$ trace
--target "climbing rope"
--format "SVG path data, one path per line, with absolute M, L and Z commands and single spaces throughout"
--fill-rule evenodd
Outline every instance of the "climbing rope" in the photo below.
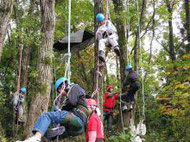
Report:
M 69 14 L 68 18 L 69 16 L 68 21 L 68 62 L 67 66 L 68 70 L 68 83 L 70 84 L 71 70 L 70 62 L 71 58 L 70 44 L 70 40 L 71 26 L 71 0 L 69 0 Z
M 22 61 L 23 53 L 22 55 L 23 51 L 23 47 L 21 45 L 20 49 L 19 58 L 19 66 L 18 70 L 17 85 L 17 91 L 18 93 L 20 89 L 20 85 L 21 73 L 22 65 Z M 18 114 L 17 113 L 19 112 L 15 111 L 14 106 L 13 108 L 13 137 L 16 138 L 18 131 Z M 15 128 L 15 121 L 16 123 L 16 131 Z
M 17 91 L 19 91 L 20 87 L 20 80 L 21 76 L 22 62 L 22 57 L 23 47 L 21 45 L 20 50 L 19 64 L 18 74 L 17 85 Z

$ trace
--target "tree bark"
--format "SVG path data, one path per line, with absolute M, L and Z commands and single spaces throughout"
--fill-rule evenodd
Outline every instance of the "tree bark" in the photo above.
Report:
M 101 110 L 103 110 L 102 106 L 103 102 L 102 103 L 103 99 L 101 98 L 103 98 L 101 94 L 103 88 L 102 87 L 103 79 L 101 75 L 97 72 L 97 71 L 99 67 L 99 72 L 102 72 L 103 70 L 103 66 L 99 66 L 98 68 L 99 63 L 98 56 L 98 42 L 95 38 L 94 54 L 95 61 L 94 64 L 95 68 L 94 73 L 94 83 L 93 87 L 94 85 L 94 90 L 98 89 L 98 92 L 100 92 L 93 97 L 97 100 L 97 101 L 100 106 L 101 106 Z M 102 4 L 102 0 L 94 0 L 94 35 L 96 35 L 96 32 L 98 28 L 98 25 L 96 19 L 96 15 L 99 13 L 103 13 Z M 97 83 L 98 80 L 98 85 Z
M 1 59 L 3 49 L 3 45 L 4 41 L 8 28 L 10 21 L 10 16 L 12 12 L 13 8 L 13 0 L 4 0 L 0 1 L 0 61 Z
M 184 0 L 185 14 L 186 14 L 185 23 L 185 27 L 187 34 L 186 39 L 187 37 L 188 44 L 186 46 L 186 52 L 189 53 L 190 53 L 190 21 L 189 8 L 190 8 L 189 5 L 189 0 Z
M 120 86 L 123 86 L 123 83 L 126 76 L 125 75 L 125 67 L 127 63 L 127 46 L 124 45 L 126 45 L 125 26 L 124 24 L 120 24 L 122 23 L 122 19 L 121 18 L 117 18 L 116 21 L 116 25 L 118 33 L 119 38 L 120 54 L 121 52 L 120 59 L 120 71 L 121 83 L 122 85 Z M 118 14 L 121 15 L 123 10 L 124 9 L 122 0 L 113 0 L 115 14 L 116 13 Z M 123 119 L 124 126 L 128 126 L 130 118 L 131 113 L 129 111 L 129 113 L 127 112 L 123 112 L 121 116 L 122 116 L 124 117 L 120 119 Z M 124 90 L 124 88 L 122 88 L 122 93 Z M 122 16 L 118 16 L 120 17 Z
M 27 124 L 26 130 L 29 137 L 29 135 L 33 127 L 35 121 L 42 112 L 47 111 L 50 95 L 51 90 L 52 74 L 52 70 L 51 65 L 52 61 L 53 49 L 52 51 L 54 37 L 55 23 L 55 0 L 42 0 L 40 1 L 41 9 L 41 15 L 42 27 L 41 31 L 42 35 L 42 41 L 41 46 L 39 49 L 39 54 L 38 67 L 39 75 L 38 82 L 40 87 L 38 89 L 37 87 L 38 91 L 36 94 L 32 94 L 34 95 L 29 112 L 30 116 L 28 119 Z
M 120 62 L 120 71 L 121 79 L 121 83 L 122 85 L 125 78 L 125 67 L 127 63 L 127 47 L 124 45 L 126 45 L 125 32 L 125 28 L 124 24 L 120 24 L 122 23 L 122 19 L 121 18 L 117 18 L 116 21 L 116 25 L 118 33 L 119 39 L 120 53 L 121 51 Z M 116 12 L 119 15 L 121 15 L 123 10 L 124 9 L 122 0 L 113 0 L 115 14 Z
M 174 47 L 174 42 L 173 35 L 174 37 L 173 33 L 173 29 L 172 16 L 173 12 L 172 11 L 172 7 L 173 7 L 171 2 L 167 2 L 167 6 L 169 14 L 168 20 L 169 32 L 169 42 L 168 40 L 169 44 L 169 54 L 172 61 L 173 63 L 176 59 L 176 57 Z

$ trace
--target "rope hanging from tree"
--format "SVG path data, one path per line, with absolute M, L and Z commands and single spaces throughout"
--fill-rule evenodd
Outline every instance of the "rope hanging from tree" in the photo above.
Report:
M 71 57 L 70 44 L 70 40 L 71 26 L 71 0 L 69 0 L 69 14 L 68 18 L 69 16 L 68 21 L 68 62 L 67 66 L 68 72 L 68 78 L 67 76 L 68 80 L 69 85 L 70 83 L 71 72 L 70 61 Z

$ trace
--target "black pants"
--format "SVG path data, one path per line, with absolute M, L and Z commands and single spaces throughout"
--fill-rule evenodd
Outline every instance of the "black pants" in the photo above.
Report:
M 107 130 L 110 131 L 112 126 L 113 120 L 113 115 L 111 111 L 104 111 L 104 120 L 107 121 Z
M 126 94 L 122 95 L 122 101 L 127 102 L 127 103 L 134 102 L 135 101 L 134 96 L 136 92 L 140 87 L 139 83 L 134 83 L 134 84 L 130 86 L 132 87 L 130 87 L 128 92 Z

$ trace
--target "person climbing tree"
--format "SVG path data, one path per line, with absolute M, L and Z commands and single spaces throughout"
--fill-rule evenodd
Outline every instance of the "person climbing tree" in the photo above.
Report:
M 128 90 L 123 94 L 125 95 L 122 95 L 122 101 L 124 101 L 125 102 L 122 108 L 123 112 L 125 110 L 129 110 L 133 109 L 133 106 L 135 102 L 134 96 L 136 92 L 140 87 L 139 78 L 137 73 L 133 70 L 132 71 L 132 67 L 129 63 L 126 67 L 126 72 L 127 70 L 128 74 L 125 79 L 123 84 L 124 90 Z
M 86 96 L 85 90 L 82 88 L 77 84 L 73 83 L 69 85 L 68 82 L 67 78 L 63 77 L 61 77 L 56 81 L 55 86 L 56 89 L 58 93 L 59 93 L 67 98 L 61 109 L 61 111 L 49 112 L 44 113 L 40 116 L 36 122 L 32 131 L 34 135 L 31 137 L 25 140 L 24 142 L 40 142 L 42 136 L 54 138 L 55 138 L 58 134 L 60 139 L 62 139 L 71 136 L 75 136 L 79 135 L 83 133 L 86 125 L 87 123 L 87 119 L 89 115 L 89 112 L 86 103 L 85 94 Z M 60 124 L 65 127 L 65 130 L 61 132 L 54 130 L 56 131 L 50 131 L 50 134 L 48 128 L 51 124 Z M 16 142 L 20 142 L 22 141 L 18 141 Z
M 110 132 L 111 132 L 111 130 L 113 119 L 113 110 L 115 106 L 115 102 L 118 98 L 118 96 L 119 98 L 118 93 L 121 91 L 113 92 L 113 88 L 115 88 L 111 85 L 109 85 L 106 87 L 107 91 L 105 92 L 104 99 L 104 103 L 103 105 L 104 109 L 103 107 L 104 113 L 104 120 L 108 121 L 107 122 L 107 131 Z
M 24 88 L 22 88 L 18 91 L 14 93 L 13 98 L 13 103 L 14 111 L 15 109 L 17 116 L 16 114 L 17 118 L 17 122 L 19 123 L 22 123 L 23 121 L 23 104 L 25 99 L 26 89 L 27 88 L 22 87 Z
M 87 105 L 89 110 L 91 114 L 88 120 L 88 124 L 86 132 L 86 142 L 104 142 L 104 140 L 105 136 L 104 138 L 103 126 L 100 116 L 101 114 L 97 104 L 95 100 L 93 99 L 87 99 Z
M 100 13 L 96 15 L 96 20 L 98 21 L 99 25 L 99 27 L 96 33 L 96 40 L 97 40 L 100 42 L 98 43 L 99 51 L 98 55 L 99 54 L 98 56 L 100 61 L 105 62 L 105 51 L 106 47 L 111 47 L 113 49 L 117 56 L 120 56 L 120 53 L 118 41 L 117 29 L 116 28 L 112 23 L 110 20 L 105 20 L 105 18 L 103 14 Z

